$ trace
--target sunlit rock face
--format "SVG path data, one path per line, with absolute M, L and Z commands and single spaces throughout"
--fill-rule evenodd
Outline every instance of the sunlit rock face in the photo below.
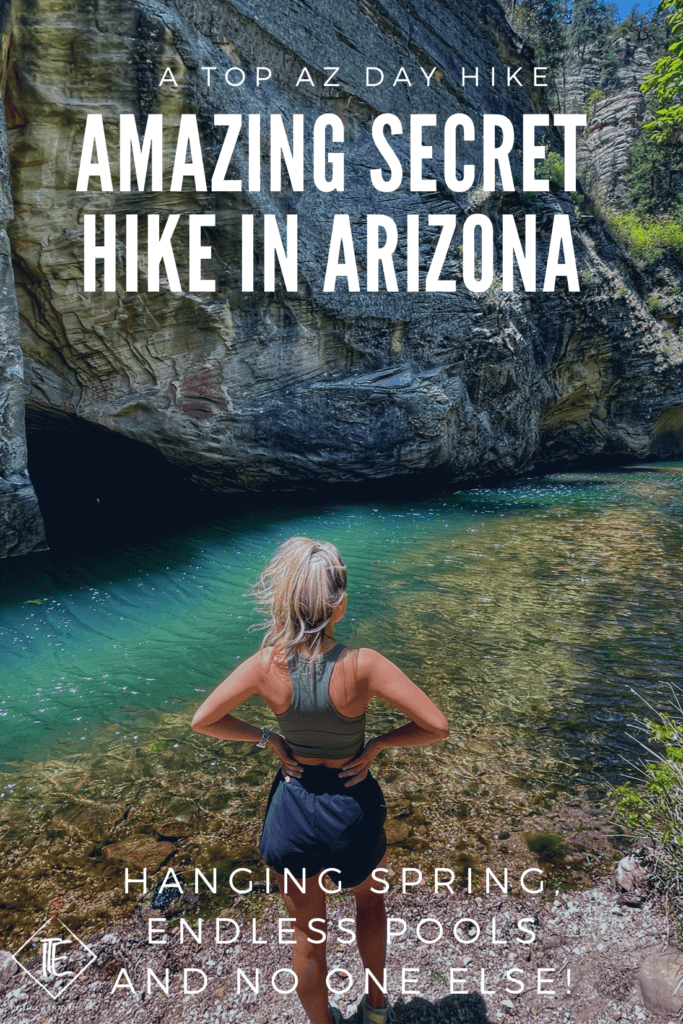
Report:
M 579 158 L 582 170 L 583 185 L 603 203 L 620 206 L 626 204 L 627 182 L 631 147 L 638 137 L 648 109 L 646 97 L 640 87 L 656 59 L 662 55 L 663 47 L 648 29 L 629 28 L 625 23 L 604 52 L 596 42 L 576 47 L 567 56 L 567 66 L 561 89 L 562 103 L 567 110 L 587 112 L 588 124 L 580 143 Z
M 306 7 L 280 0 L 270 4 L 112 0 L 106 3 L 13 0 L 5 27 L 5 94 L 15 214 L 10 229 L 27 376 L 27 411 L 49 425 L 85 420 L 154 447 L 195 481 L 217 490 L 260 490 L 424 473 L 457 480 L 516 474 L 538 465 L 582 456 L 643 456 L 680 447 L 680 431 L 660 428 L 667 410 L 683 406 L 683 382 L 676 348 L 662 344 L 662 325 L 646 310 L 644 286 L 599 220 L 579 214 L 567 194 L 484 193 L 479 187 L 458 195 L 442 185 L 442 126 L 448 114 L 463 111 L 480 127 L 482 113 L 505 114 L 521 130 L 521 116 L 543 106 L 543 89 L 533 89 L 532 58 L 520 51 L 497 3 L 382 5 L 352 0 Z M 188 178 L 183 192 L 168 191 L 180 114 L 197 114 L 209 178 L 225 131 L 214 126 L 214 113 L 284 115 L 304 113 L 307 134 L 319 113 L 336 112 L 345 122 L 345 193 L 324 193 L 315 188 L 308 146 L 304 190 L 269 191 L 267 144 L 261 153 L 262 191 L 197 192 Z M 481 294 L 465 288 L 457 233 L 441 276 L 457 280 L 455 292 L 427 294 L 423 285 L 440 229 L 426 226 L 429 214 L 476 214 L 487 214 L 499 230 L 502 214 L 537 216 L 538 292 L 502 291 L 499 245 L 493 284 Z M 112 156 L 117 157 L 119 115 L 134 113 L 143 127 L 149 113 L 164 114 L 164 191 L 101 192 L 95 179 L 88 192 L 75 192 L 86 116 L 102 113 Z M 382 194 L 372 188 L 368 169 L 382 164 L 370 136 L 372 120 L 387 109 L 398 114 L 407 130 L 412 113 L 435 113 L 441 128 L 424 132 L 435 153 L 424 172 L 440 183 L 434 192 L 411 192 L 407 173 L 399 190 Z M 125 291 L 124 217 L 179 214 L 176 253 L 181 292 L 147 291 L 144 230 L 137 259 L 140 291 Z M 263 292 L 262 215 L 299 215 L 299 291 Z M 83 217 L 115 213 L 119 227 L 117 292 L 83 292 Z M 365 216 L 386 213 L 398 224 L 397 291 L 365 292 Z M 322 292 L 333 214 L 349 213 L 356 244 L 362 291 L 351 295 L 342 279 L 334 292 Z M 562 278 L 553 293 L 542 292 L 552 218 L 561 212 L 571 217 L 581 292 L 569 293 Z M 217 281 L 215 293 L 188 290 L 187 215 L 213 213 L 217 224 L 203 233 L 213 257 L 202 265 L 203 276 Z M 420 214 L 421 292 L 406 292 L 406 215 Z M 241 215 L 256 216 L 255 291 L 241 291 Z M 247 176 L 247 148 L 241 138 L 231 168 Z M 244 86 L 229 86 L 223 75 L 233 64 L 245 70 Z M 481 145 L 462 147 L 480 182 Z M 366 86 L 367 66 L 384 70 L 382 87 Z M 409 162 L 407 138 L 392 140 L 405 168 Z M 256 87 L 256 67 L 270 68 L 271 78 Z M 306 67 L 316 85 L 295 84 Z M 525 85 L 505 84 L 508 66 Z M 334 66 L 340 87 L 323 86 Z M 392 85 L 402 67 L 412 83 Z M 118 190 L 118 160 L 112 159 L 114 188 Z M 512 173 L 522 180 L 517 155 Z

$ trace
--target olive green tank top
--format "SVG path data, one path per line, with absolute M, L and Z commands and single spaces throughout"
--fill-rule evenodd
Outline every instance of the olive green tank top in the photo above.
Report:
M 364 744 L 366 713 L 353 718 L 342 715 L 335 707 L 329 695 L 329 688 L 332 672 L 339 656 L 344 648 L 344 644 L 336 644 L 333 648 L 315 658 L 307 658 L 296 654 L 288 656 L 287 662 L 292 684 L 292 698 L 289 708 L 283 713 L 276 716 L 283 733 L 294 754 L 302 757 L 340 759 L 354 757 L 362 748 Z

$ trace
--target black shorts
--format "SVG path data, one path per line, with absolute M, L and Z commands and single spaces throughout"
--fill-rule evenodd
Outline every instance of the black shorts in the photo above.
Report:
M 341 871 L 330 876 L 330 887 L 340 881 L 343 888 L 354 888 L 367 878 L 383 858 L 388 846 L 384 826 L 386 818 L 386 805 L 380 786 L 370 773 L 363 781 L 349 788 L 344 787 L 345 780 L 339 777 L 340 769 L 321 766 L 304 766 L 302 779 L 293 778 L 287 783 L 279 769 L 271 787 L 260 844 L 260 851 L 267 865 L 282 875 L 286 867 L 296 878 L 311 878 L 327 867 Z

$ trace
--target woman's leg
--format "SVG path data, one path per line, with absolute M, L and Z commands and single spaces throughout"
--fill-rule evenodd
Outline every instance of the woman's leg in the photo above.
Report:
M 305 1011 L 313 1024 L 334 1024 L 329 1011 L 326 981 L 326 942 L 308 942 L 309 936 L 318 941 L 321 935 L 310 928 L 310 921 L 316 918 L 326 920 L 325 894 L 318 885 L 318 875 L 306 879 L 305 893 L 300 892 L 297 886 L 290 880 L 288 884 L 288 892 L 285 892 L 284 876 L 276 873 L 277 882 L 289 917 L 294 919 L 294 936 L 296 944 L 292 948 L 292 968 L 298 979 L 297 991 Z
M 370 891 L 373 887 L 378 888 L 377 884 L 370 875 L 358 886 L 353 889 L 356 900 L 357 912 L 357 945 L 365 968 L 381 981 L 386 962 L 386 914 L 383 895 Z M 385 1007 L 386 997 L 373 980 L 369 979 L 367 1001 L 370 1006 L 377 1008 Z M 387 867 L 387 854 L 377 867 Z

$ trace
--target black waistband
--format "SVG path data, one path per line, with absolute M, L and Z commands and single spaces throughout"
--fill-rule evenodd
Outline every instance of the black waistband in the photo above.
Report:
M 320 765 L 312 766 L 304 765 L 302 777 L 298 779 L 292 777 L 289 785 L 293 784 L 298 785 L 308 792 L 318 795 L 326 793 L 331 794 L 345 794 L 359 799 L 369 790 L 373 789 L 378 784 L 370 772 L 363 781 L 347 788 L 348 777 L 339 777 L 340 768 L 332 768 Z

